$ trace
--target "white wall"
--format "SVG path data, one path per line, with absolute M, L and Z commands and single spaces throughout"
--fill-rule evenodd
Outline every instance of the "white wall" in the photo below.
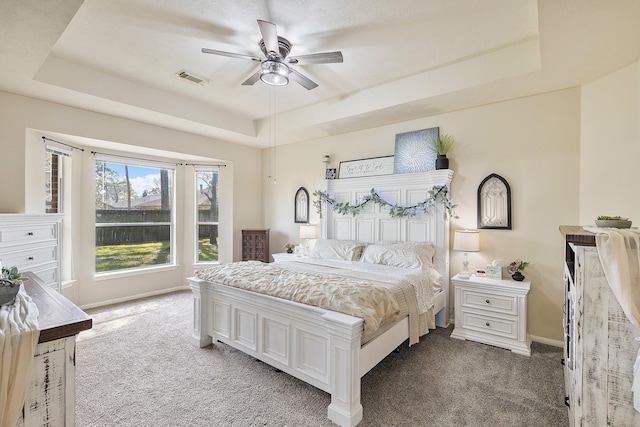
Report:
M 440 131 L 453 135 L 457 142 L 450 154 L 450 168 L 455 170 L 452 186 L 452 197 L 459 206 L 456 210 L 461 219 L 451 221 L 452 230 L 462 228 L 476 228 L 476 201 L 478 184 L 489 174 L 497 173 L 509 182 L 512 192 L 513 230 L 481 230 L 481 252 L 470 255 L 470 268 L 483 267 L 493 259 L 512 260 L 519 257 L 532 263 L 524 273 L 533 282 L 529 298 L 529 331 L 536 338 L 562 344 L 563 267 L 564 245 L 557 227 L 578 222 L 578 192 L 580 128 L 580 90 L 576 88 L 449 113 L 377 128 L 278 147 L 275 151 L 277 181 L 275 185 L 263 174 L 263 185 L 265 197 L 265 225 L 271 229 L 271 252 L 281 252 L 286 241 L 299 242 L 298 225 L 293 223 L 293 199 L 296 190 L 302 185 L 312 194 L 324 173 L 323 154 L 331 155 L 331 167 L 338 167 L 340 161 L 390 155 L 394 154 L 395 134 L 432 127 L 440 127 Z M 451 251 L 451 275 L 457 273 L 461 267 L 462 254 Z M 273 166 L 273 153 L 263 150 L 263 171 Z M 310 223 L 319 223 L 318 216 L 312 207 Z
M 175 163 L 180 161 L 182 155 L 198 156 L 212 160 L 219 159 L 230 166 L 221 169 L 220 185 L 221 213 L 221 261 L 240 260 L 240 229 L 247 227 L 262 227 L 263 198 L 260 192 L 254 190 L 260 186 L 261 166 L 261 150 L 70 107 L 0 91 L 0 156 L 4 164 L 0 169 L 0 213 L 44 213 L 44 184 L 43 175 L 44 145 L 37 130 L 84 137 L 118 144 L 116 148 L 96 150 L 138 156 L 127 152 L 128 147 L 140 153 L 140 148 L 159 150 L 155 158 Z M 177 166 L 176 186 L 177 190 L 176 216 L 177 220 L 178 267 L 164 271 L 104 280 L 94 279 L 94 169 L 90 146 L 85 152 L 74 151 L 72 168 L 74 191 L 72 197 L 71 227 L 73 236 L 73 262 L 75 283 L 63 292 L 77 304 L 87 306 L 160 292 L 186 285 L 185 278 L 193 273 L 194 249 L 192 245 L 194 230 L 190 225 L 193 221 L 193 168 L 189 166 Z
M 582 87 L 582 106 L 580 174 L 580 224 L 593 224 L 597 215 L 618 215 L 631 218 L 634 226 L 640 226 L 640 199 L 638 195 L 637 184 L 640 179 L 637 174 L 640 155 L 640 61 Z

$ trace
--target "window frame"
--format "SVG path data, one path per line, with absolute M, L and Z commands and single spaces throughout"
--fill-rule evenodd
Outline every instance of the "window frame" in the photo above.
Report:
M 71 157 L 71 151 L 47 144 L 45 147 L 45 155 L 51 156 L 51 159 L 48 163 L 45 156 L 45 196 L 52 193 L 52 201 L 55 200 L 55 211 L 53 208 L 53 201 L 51 205 L 47 205 L 47 197 L 45 197 L 45 213 L 64 213 L 65 196 L 64 187 L 65 184 L 64 179 L 65 157 Z M 54 159 L 57 164 L 54 173 L 53 169 Z M 49 191 L 46 189 L 47 183 L 51 186 Z M 51 170 L 47 171 L 47 166 L 51 166 Z
M 199 209 L 198 200 L 200 192 L 198 177 L 200 173 L 213 172 L 218 175 L 217 184 L 219 190 L 220 184 L 220 168 L 217 166 L 197 166 L 194 170 L 194 242 L 194 257 L 193 261 L 194 265 L 214 265 L 220 263 L 220 245 L 218 242 L 218 260 L 214 261 L 200 261 L 199 232 L 199 227 L 202 225 L 210 226 L 215 225 L 218 227 L 218 240 L 220 235 L 220 207 L 219 203 L 220 199 L 219 195 L 216 191 L 216 195 L 218 214 L 218 221 L 199 221 Z
M 142 274 L 148 272 L 171 269 L 177 268 L 177 246 L 176 235 L 177 231 L 176 216 L 177 169 L 175 164 L 166 163 L 158 161 L 135 158 L 130 158 L 125 156 L 111 155 L 103 156 L 97 155 L 94 160 L 94 187 L 97 188 L 98 184 L 95 173 L 95 168 L 97 163 L 115 164 L 115 165 L 139 167 L 154 169 L 165 169 L 170 171 L 170 187 L 169 191 L 170 211 L 170 221 L 138 222 L 108 223 L 100 223 L 96 222 L 96 215 L 97 207 L 94 200 L 94 230 L 104 227 L 115 226 L 121 227 L 134 226 L 169 226 L 169 238 L 170 260 L 166 263 L 149 265 L 105 271 L 96 271 L 95 262 L 93 275 L 96 280 Z M 94 261 L 97 247 L 95 236 L 94 238 Z

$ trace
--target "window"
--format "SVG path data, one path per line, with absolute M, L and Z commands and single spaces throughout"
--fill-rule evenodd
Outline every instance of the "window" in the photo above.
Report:
M 95 166 L 96 186 L 95 190 L 96 226 L 96 273 L 149 267 L 174 263 L 173 237 L 174 211 L 174 193 L 173 189 L 174 169 L 127 163 L 119 163 L 97 160 Z
M 196 216 L 197 238 L 196 263 L 203 262 L 218 262 L 218 233 L 219 221 L 218 188 L 218 170 L 208 169 L 196 169 Z
M 63 175 L 64 157 L 70 156 L 70 152 L 51 146 L 47 146 L 45 153 L 45 213 L 63 213 Z

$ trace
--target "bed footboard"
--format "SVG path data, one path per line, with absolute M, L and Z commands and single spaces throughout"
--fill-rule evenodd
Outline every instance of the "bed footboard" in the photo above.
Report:
M 193 330 L 191 340 L 194 345 L 204 347 L 215 341 L 221 341 L 289 374 L 331 394 L 331 403 L 328 408 L 328 418 L 340 426 L 353 427 L 362 420 L 362 406 L 360 402 L 360 346 L 363 330 L 363 319 L 343 314 L 205 281 L 192 276 L 188 281 L 193 292 L 194 304 Z

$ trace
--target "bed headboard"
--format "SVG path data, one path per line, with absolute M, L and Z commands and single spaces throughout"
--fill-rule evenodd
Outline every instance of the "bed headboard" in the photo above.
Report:
M 446 319 L 441 318 L 437 322 L 440 327 L 442 323 L 448 324 L 449 308 L 449 220 L 442 205 L 438 204 L 431 212 L 423 213 L 410 217 L 390 217 L 388 208 L 369 201 L 357 216 L 343 215 L 335 211 L 326 203 L 322 203 L 321 218 L 321 237 L 326 238 L 363 241 L 373 243 L 382 241 L 389 242 L 431 242 L 435 245 L 434 266 L 442 275 L 446 296 Z M 339 202 L 348 202 L 353 205 L 360 203 L 374 189 L 385 201 L 402 206 L 412 206 L 427 199 L 429 191 L 435 186 L 450 185 L 454 170 L 446 169 L 421 173 L 389 175 L 328 180 L 320 180 L 317 187 Z

